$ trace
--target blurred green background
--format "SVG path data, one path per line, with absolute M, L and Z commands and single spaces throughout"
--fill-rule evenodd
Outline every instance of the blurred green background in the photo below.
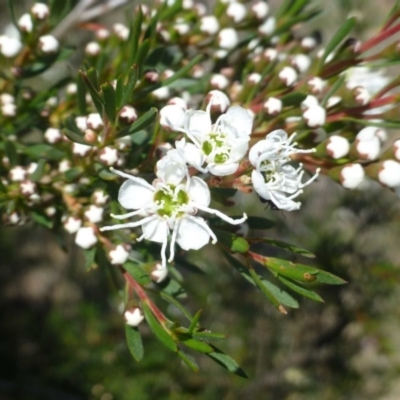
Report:
M 291 310 L 287 316 L 281 315 L 231 267 L 222 261 L 216 248 L 208 245 L 200 254 L 193 254 L 206 275 L 185 274 L 187 291 L 191 294 L 185 305 L 192 311 L 203 308 L 202 324 L 216 331 L 227 333 L 229 337 L 219 346 L 238 361 L 250 376 L 248 380 L 233 376 L 206 358 L 195 355 L 202 370 L 196 374 L 190 371 L 173 355 L 154 339 L 144 323 L 140 327 L 144 340 L 146 355 L 140 365 L 133 361 L 125 344 L 121 304 L 120 284 L 110 272 L 97 269 L 87 273 L 84 269 L 82 254 L 69 242 L 67 254 L 49 233 L 33 226 L 0 228 L 0 400 L 215 400 L 342 400 L 400 400 L 400 199 L 377 186 L 363 192 L 346 191 L 323 176 L 308 189 L 300 212 L 289 213 L 273 212 L 253 198 L 252 210 L 276 221 L 276 227 L 266 234 L 302 246 L 315 253 L 320 266 L 346 279 L 349 283 L 341 287 L 321 287 L 319 292 L 325 300 L 325 305 L 302 299 L 300 310 Z M 383 20 L 385 12 L 393 2 L 351 1 L 319 2 L 326 12 L 308 29 L 321 29 L 325 40 L 350 13 L 360 17 L 359 35 L 368 35 Z M 1 28 L 8 22 L 4 0 L 0 0 Z M 77 34 L 71 39 L 78 43 L 87 39 Z

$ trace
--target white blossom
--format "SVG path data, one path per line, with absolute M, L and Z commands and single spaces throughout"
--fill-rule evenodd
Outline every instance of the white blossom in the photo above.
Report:
M 206 182 L 197 177 L 188 178 L 177 184 L 176 177 L 184 175 L 170 170 L 166 177 L 173 177 L 173 183 L 159 179 L 155 180 L 152 185 L 143 179 L 112 169 L 116 174 L 127 179 L 120 188 L 118 198 L 121 205 L 127 209 L 136 210 L 123 215 L 111 215 L 115 218 L 123 219 L 139 215 L 143 218 L 138 221 L 99 228 L 103 231 L 125 228 L 133 228 L 141 226 L 143 233 L 137 240 L 147 239 L 155 242 L 162 243 L 161 254 L 162 264 L 165 268 L 167 261 L 166 253 L 169 237 L 171 235 L 168 261 L 173 262 L 176 242 L 184 250 L 199 249 L 208 243 L 211 237 L 213 243 L 216 243 L 217 239 L 202 217 L 196 216 L 198 211 L 208 212 L 219 217 L 225 221 L 235 225 L 244 222 L 248 216 L 244 215 L 241 219 L 235 220 L 218 211 L 208 207 L 211 200 L 210 192 Z M 159 170 L 159 176 L 164 174 Z
M 88 43 L 87 44 L 85 47 L 85 53 L 90 56 L 97 56 L 101 51 L 101 47 L 99 44 L 99 43 L 93 41 Z
M 113 26 L 114 33 L 115 33 L 117 37 L 123 41 L 125 41 L 128 39 L 129 35 L 129 30 L 124 24 L 120 23 L 115 23 Z
M 276 24 L 276 21 L 274 17 L 270 17 L 266 19 L 263 24 L 261 24 L 258 28 L 258 32 L 263 35 L 268 36 L 272 34 L 274 32 Z
M 66 160 L 61 160 L 58 167 L 59 172 L 63 173 L 71 169 L 71 165 L 70 161 L 65 159 Z
M 36 184 L 32 181 L 28 179 L 26 180 L 25 180 L 20 183 L 21 193 L 26 196 L 30 196 L 36 192 Z
M 54 36 L 50 35 L 45 35 L 40 37 L 39 38 L 39 46 L 43 53 L 54 53 L 58 51 L 59 47 L 59 43 L 57 39 Z
M 36 3 L 32 6 L 31 11 L 32 15 L 38 19 L 40 20 L 44 20 L 45 19 L 49 16 L 50 12 L 50 11 L 47 5 L 43 3 Z
M 317 44 L 317 40 L 313 37 L 307 36 L 309 37 L 304 37 L 301 41 L 301 45 L 304 49 L 309 50 L 311 50 L 315 48 Z
M 125 123 L 131 124 L 136 121 L 138 117 L 137 112 L 133 107 L 129 105 L 126 105 L 122 107 L 119 113 L 119 117 L 125 121 L 127 122 Z
M 7 104 L 2 104 L 0 110 L 1 108 L 1 114 L 6 117 L 15 117 L 17 113 L 17 108 L 15 104 L 13 103 L 5 103 Z
M 307 83 L 311 89 L 313 93 L 317 94 L 321 93 L 326 86 L 326 81 L 323 80 L 319 77 L 313 77 L 307 81 Z
M 8 58 L 12 58 L 14 57 L 21 51 L 22 47 L 22 43 L 18 39 L 10 37 L 4 35 L 0 35 L 0 52 L 4 57 Z
M 302 73 L 307 71 L 311 65 L 311 58 L 308 56 L 304 54 L 297 54 L 292 57 L 292 61 L 291 62 L 294 67 L 295 67 Z
M 160 119 L 160 124 L 163 128 L 168 129 L 175 127 L 179 128 L 183 128 L 184 123 L 186 114 L 185 110 L 180 105 L 167 105 L 160 109 L 159 113 Z
M 98 223 L 102 221 L 103 219 L 103 211 L 104 211 L 103 207 L 99 207 L 95 205 L 90 205 L 89 207 L 84 213 L 85 216 L 88 221 L 94 223 Z
M 229 18 L 230 17 L 235 23 L 239 23 L 241 22 L 246 18 L 247 10 L 246 6 L 244 4 L 237 2 L 231 2 L 228 6 L 226 12 Z
M 30 14 L 26 13 L 20 17 L 18 21 L 18 25 L 21 30 L 21 31 L 29 33 L 32 32 L 33 26 L 33 22 Z
M 200 20 L 200 28 L 199 28 L 201 32 L 211 35 L 215 35 L 219 30 L 219 28 L 220 28 L 218 19 L 213 15 L 209 15 L 207 16 L 203 16 Z
M 278 76 L 281 81 L 287 86 L 291 86 L 297 81 L 298 75 L 297 73 L 292 67 L 286 66 L 279 72 Z
M 268 14 L 269 10 L 269 8 L 268 4 L 264 1 L 257 1 L 257 2 L 251 5 L 251 9 L 254 13 L 257 19 L 261 20 L 265 18 Z
M 86 120 L 86 124 L 87 128 L 94 130 L 98 130 L 104 126 L 103 121 L 99 113 L 91 113 L 87 116 Z
M 355 144 L 357 152 L 361 158 L 368 160 L 373 160 L 377 158 L 379 154 L 381 149 L 381 145 L 379 136 L 377 133 L 380 129 L 380 128 L 369 126 L 371 127 L 366 127 L 361 130 L 356 136 Z
M 239 41 L 238 33 L 237 32 L 234 28 L 224 28 L 219 32 L 218 36 L 218 40 L 219 46 L 223 49 L 230 50 L 236 47 Z
M 127 260 L 129 256 L 129 252 L 127 251 L 123 245 L 119 244 L 113 250 L 109 251 L 109 255 L 111 264 L 116 265 L 120 265 L 124 264 Z
M 157 283 L 161 283 L 167 277 L 168 273 L 168 269 L 160 263 L 156 263 L 155 266 L 150 275 L 152 280 Z
M 211 110 L 218 110 L 218 112 L 222 113 L 226 112 L 230 105 L 230 100 L 226 94 L 219 90 L 211 90 L 207 95 L 206 97 L 208 101 L 212 103 L 211 108 Z
M 75 155 L 83 157 L 87 155 L 90 151 L 91 150 L 91 146 L 86 145 L 74 142 L 72 147 L 72 151 Z
M 99 158 L 103 163 L 109 166 L 115 165 L 118 162 L 119 158 L 119 153 L 117 149 L 108 146 L 106 147 L 105 147 L 100 151 Z
M 65 220 L 63 224 L 65 229 L 68 233 L 73 234 L 75 233 L 81 228 L 82 224 L 82 220 L 78 218 L 70 216 Z
M 9 171 L 11 181 L 16 182 L 20 182 L 24 180 L 26 178 L 27 172 L 24 168 L 20 166 L 16 166 Z
M 46 141 L 52 144 L 59 142 L 62 138 L 63 137 L 61 133 L 60 129 L 50 127 L 50 128 L 47 129 L 44 134 L 44 137 Z
M 96 244 L 98 240 L 92 227 L 82 227 L 78 229 L 75 239 L 75 243 L 80 247 L 84 249 L 88 249 L 95 245 Z
M 276 115 L 280 113 L 282 109 L 282 101 L 279 99 L 274 97 L 270 97 L 264 102 L 263 106 L 264 110 L 270 115 Z
M 100 190 L 96 190 L 93 194 L 94 202 L 98 205 L 102 205 L 106 204 L 109 198 L 109 197 L 103 190 L 99 189 Z
M 141 309 L 136 307 L 136 308 L 130 310 L 126 310 L 124 314 L 125 321 L 127 325 L 134 327 L 136 327 L 144 320 L 144 316 L 142 311 L 141 310 Z

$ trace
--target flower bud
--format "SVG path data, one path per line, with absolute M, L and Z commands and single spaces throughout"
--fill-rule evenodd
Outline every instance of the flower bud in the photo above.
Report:
M 49 9 L 47 5 L 43 3 L 36 3 L 32 6 L 31 11 L 31 13 L 36 19 L 41 20 L 47 19 L 49 17 L 50 13 Z
M 6 35 L 0 35 L 0 52 L 4 57 L 8 58 L 12 58 L 16 56 L 20 51 L 22 48 L 22 43 L 17 39 L 5 36 Z
M 292 67 L 286 66 L 280 72 L 278 76 L 281 81 L 287 86 L 291 86 L 296 82 L 298 77 L 297 73 Z
M 220 74 L 213 74 L 210 80 L 210 85 L 213 87 L 217 89 L 222 90 L 227 88 L 229 84 L 229 81 L 224 75 Z
M 90 205 L 88 209 L 84 212 L 84 214 L 87 220 L 92 223 L 98 223 L 102 221 L 103 219 L 103 213 L 104 209 L 95 205 Z
M 120 23 L 117 23 L 113 25 L 113 30 L 115 34 L 120 40 L 125 41 L 128 39 L 129 35 L 129 30 L 124 24 Z
M 219 46 L 220 48 L 230 50 L 236 47 L 239 41 L 239 39 L 238 34 L 236 30 L 232 28 L 224 28 L 219 32 L 218 39 Z
M 82 157 L 86 156 L 90 151 L 91 150 L 91 146 L 86 145 L 74 142 L 72 148 L 72 153 L 76 155 Z
M 263 24 L 262 24 L 258 27 L 258 31 L 261 35 L 268 36 L 269 36 L 274 32 L 276 24 L 276 21 L 274 17 L 270 17 L 266 19 Z
M 36 184 L 32 181 L 28 179 L 29 180 L 25 180 L 20 183 L 21 194 L 28 197 L 32 195 L 36 192 Z
M 307 83 L 311 90 L 313 94 L 318 94 L 322 92 L 326 85 L 326 82 L 320 78 L 318 77 L 313 77 L 307 81 Z
M 311 65 L 311 61 L 310 57 L 304 54 L 297 54 L 292 57 L 291 63 L 298 71 L 302 73 L 307 71 L 310 67 Z
M 200 31 L 206 34 L 210 35 L 214 35 L 218 32 L 220 27 L 219 24 L 218 19 L 213 15 L 208 15 L 210 16 L 205 16 L 200 19 L 200 28 L 199 26 Z
M 89 42 L 85 47 L 85 51 L 86 55 L 94 57 L 100 54 L 101 50 L 101 46 L 96 42 L 92 41 L 94 42 Z
M 116 164 L 119 158 L 119 154 L 117 150 L 117 149 L 110 147 L 105 147 L 100 151 L 99 155 L 99 159 L 103 162 L 102 163 L 109 166 L 112 166 Z
M 125 124 L 131 124 L 137 120 L 138 116 L 136 111 L 133 107 L 129 105 L 124 105 L 121 109 L 119 113 L 119 119 Z
M 74 217 L 70 216 L 63 222 L 64 228 L 68 233 L 73 234 L 77 232 L 81 227 L 82 223 L 81 219 Z
M 109 198 L 109 197 L 103 190 L 99 189 L 100 190 L 96 190 L 93 194 L 93 198 L 96 205 L 102 205 L 106 204 Z
M 10 176 L 10 180 L 14 182 L 20 182 L 24 180 L 26 178 L 27 172 L 24 168 L 20 166 L 16 166 L 9 171 Z
M 400 161 L 400 139 L 396 140 L 393 144 L 393 150 L 395 158 Z
M 45 35 L 40 37 L 39 38 L 39 47 L 42 52 L 48 54 L 57 52 L 59 48 L 59 43 L 58 41 L 54 36 L 50 35 Z
M 126 324 L 133 327 L 137 327 L 144 319 L 144 315 L 141 309 L 137 307 L 133 308 L 125 311 L 124 316 Z
M 264 1 L 260 0 L 255 3 L 251 5 L 251 10 L 254 14 L 257 19 L 259 20 L 263 20 L 267 16 L 269 11 L 269 7 L 267 3 Z
M 103 121 L 101 117 L 98 113 L 91 113 L 87 116 L 86 121 L 86 125 L 88 128 L 96 131 L 99 130 L 104 126 Z
M 280 99 L 273 97 L 271 97 L 267 99 L 267 101 L 263 104 L 263 108 L 267 113 L 267 114 L 275 116 L 276 115 L 280 113 L 282 109 L 282 102 Z
M 157 283 L 161 283 L 164 279 L 165 280 L 168 274 L 168 270 L 165 266 L 164 268 L 161 263 L 156 263 L 150 275 L 150 276 L 153 281 Z
M 381 128 L 373 127 L 365 127 L 356 135 L 356 139 L 354 145 L 356 151 L 359 157 L 363 159 L 369 160 L 373 160 L 377 158 L 380 152 L 381 148 L 379 136 L 378 132 Z
M 33 29 L 33 24 L 32 19 L 30 14 L 26 13 L 19 18 L 18 22 L 18 26 L 22 32 L 30 33 Z
M 209 104 L 211 101 L 211 110 L 214 112 L 224 113 L 228 108 L 230 105 L 230 101 L 227 95 L 224 93 L 218 90 L 213 90 L 208 93 L 206 97 L 206 100 Z
M 306 50 L 310 50 L 314 49 L 317 45 L 318 43 L 316 39 L 314 37 L 308 36 L 309 37 L 304 37 L 301 41 L 301 47 L 302 47 Z
M 356 102 L 360 105 L 365 105 L 369 103 L 371 99 L 371 96 L 367 89 L 363 87 L 359 86 L 355 88 L 354 87 L 353 93 L 355 97 Z
M 165 129 L 169 130 L 173 130 L 177 128 L 183 128 L 186 116 L 185 110 L 181 107 L 177 105 L 167 105 L 160 109 L 159 113 L 160 119 L 160 125 Z
M 350 144 L 348 140 L 345 138 L 337 135 L 334 135 L 330 136 L 326 144 L 326 152 L 331 158 L 335 159 L 339 159 L 345 156 L 349 153 L 350 148 Z
M 318 105 L 317 105 L 310 107 L 303 113 L 303 117 L 309 127 L 314 128 L 320 127 L 321 126 L 325 124 L 326 118 L 326 110 L 322 107 Z
M 392 160 L 385 160 L 380 164 L 380 168 L 378 174 L 378 181 L 384 185 L 392 188 L 400 186 L 400 163 L 396 161 Z
M 347 164 L 343 166 L 333 168 L 329 171 L 329 175 L 332 179 L 336 180 L 341 183 L 342 186 L 347 189 L 355 189 L 359 187 L 365 178 L 365 174 L 364 170 L 360 164 L 353 163 L 355 164 Z
M 49 143 L 53 144 L 61 141 L 63 137 L 60 130 L 56 128 L 49 128 L 45 131 L 44 136 L 45 140 Z
M 80 247 L 84 249 L 88 249 L 95 245 L 96 244 L 98 240 L 92 227 L 82 227 L 78 229 L 75 239 L 75 243 Z
M 228 6 L 226 12 L 228 17 L 234 21 L 232 22 L 238 23 L 242 22 L 246 17 L 247 11 L 247 9 L 245 5 L 241 3 L 237 2 L 230 2 Z
M 129 253 L 122 244 L 118 244 L 113 250 L 109 251 L 109 256 L 111 264 L 116 265 L 120 265 L 124 264 L 127 260 L 129 256 Z

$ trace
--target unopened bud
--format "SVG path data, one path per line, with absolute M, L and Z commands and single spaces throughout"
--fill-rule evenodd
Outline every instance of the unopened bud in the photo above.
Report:
M 45 35 L 40 37 L 39 38 L 39 47 L 43 53 L 49 54 L 50 53 L 55 53 L 58 51 L 59 47 L 59 43 L 57 39 L 54 36 L 50 35 Z
M 280 99 L 273 97 L 271 97 L 267 99 L 267 101 L 263 104 L 263 108 L 267 113 L 267 114 L 275 116 L 276 115 L 280 113 L 282 109 L 282 102 Z
M 118 244 L 113 250 L 109 251 L 109 256 L 111 264 L 116 265 L 120 265 L 124 264 L 127 260 L 129 256 L 129 252 L 122 244 Z
M 137 307 L 133 308 L 132 308 L 125 311 L 124 316 L 126 324 L 133 327 L 137 327 L 144 319 L 144 315 L 141 309 Z
M 292 67 L 286 66 L 280 72 L 278 76 L 281 81 L 287 86 L 291 86 L 296 82 L 298 77 L 297 73 Z
M 50 13 L 49 9 L 47 5 L 43 3 L 36 3 L 32 6 L 31 10 L 32 16 L 40 20 L 43 20 L 49 17 Z
M 88 249 L 92 247 L 96 244 L 98 240 L 92 227 L 82 227 L 80 228 L 79 228 L 76 235 L 75 242 L 78 246 L 84 249 Z

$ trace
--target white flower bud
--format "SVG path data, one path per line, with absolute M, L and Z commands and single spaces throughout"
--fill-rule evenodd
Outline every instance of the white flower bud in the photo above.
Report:
M 354 91 L 355 99 L 357 103 L 361 105 L 365 105 L 369 103 L 371 99 L 371 95 L 366 88 L 359 86 L 354 89 Z
M 152 94 L 156 99 L 161 100 L 165 100 L 169 98 L 170 96 L 170 89 L 167 87 L 160 87 L 152 92 Z
M 93 41 L 88 43 L 87 44 L 85 48 L 85 53 L 90 56 L 95 56 L 99 55 L 101 51 L 101 47 L 99 44 L 99 43 Z
M 57 210 L 56 209 L 55 207 L 50 206 L 46 208 L 45 209 L 44 211 L 45 213 L 48 217 L 51 217 L 55 215 Z
M 110 37 L 110 33 L 107 29 L 103 28 L 96 30 L 96 37 L 98 40 L 103 41 L 109 38 Z
M 16 105 L 12 103 L 7 103 L 9 104 L 3 104 L 1 107 L 1 114 L 5 117 L 15 117 L 17 113 L 17 109 Z
M 58 51 L 59 47 L 59 43 L 58 41 L 54 36 L 50 35 L 45 35 L 40 37 L 39 38 L 39 47 L 43 53 L 54 53 Z
M 231 2 L 228 6 L 226 12 L 228 17 L 230 17 L 235 23 L 239 23 L 243 21 L 245 18 L 247 13 L 247 9 L 245 5 L 241 3 L 237 2 Z
M 31 11 L 32 15 L 36 18 L 40 20 L 44 20 L 44 19 L 48 18 L 48 17 L 50 13 L 49 9 L 47 5 L 43 3 L 36 3 L 32 6 Z
M 24 168 L 20 166 L 16 166 L 9 171 L 10 175 L 10 180 L 14 182 L 20 182 L 24 180 L 26 178 L 27 172 Z
M 101 117 L 98 113 L 91 113 L 87 116 L 86 120 L 86 124 L 87 128 L 91 129 L 96 131 L 103 127 L 103 121 Z
M 311 37 L 304 37 L 301 41 L 301 45 L 304 49 L 309 50 L 311 50 L 315 48 L 317 44 L 317 42 L 315 38 Z
M 213 111 L 217 111 L 221 113 L 223 113 L 228 109 L 230 105 L 230 101 L 227 95 L 221 91 L 217 90 L 212 90 L 207 94 L 206 98 L 208 102 L 212 102 L 211 108 Z
M 86 145 L 74 142 L 72 148 L 72 153 L 76 155 L 82 157 L 86 156 L 90 151 L 91 150 L 91 146 Z
M 382 164 L 381 168 L 378 174 L 378 179 L 380 183 L 386 186 L 393 188 L 400 186 L 400 163 L 396 161 L 392 160 L 384 160 Z
M 190 26 L 188 23 L 182 22 L 177 22 L 173 27 L 176 32 L 178 32 L 178 34 L 184 36 L 182 35 L 187 35 L 190 31 Z
M 21 31 L 29 33 L 30 32 L 32 32 L 33 28 L 33 24 L 32 19 L 30 14 L 26 13 L 20 17 L 18 21 L 18 25 L 21 30 Z
M 77 232 L 75 240 L 75 243 L 80 247 L 84 249 L 88 249 L 96 244 L 98 240 L 92 227 L 81 227 Z
M 278 51 L 276 49 L 272 48 L 267 48 L 264 52 L 263 54 L 266 59 L 270 62 L 276 60 L 276 59 L 278 56 Z
M 298 75 L 297 73 L 292 67 L 286 66 L 280 72 L 278 76 L 281 81 L 287 86 L 291 86 L 297 81 Z
M 261 74 L 257 73 L 251 73 L 248 77 L 247 79 L 249 83 L 254 85 L 260 82 L 262 78 Z
M 9 104 L 11 103 L 12 105 L 15 101 L 15 97 L 10 94 L 6 93 L 2 93 L 0 96 L 0 102 L 2 105 Z
M 16 212 L 15 211 L 10 215 L 9 216 L 9 222 L 14 225 L 18 224 L 21 220 L 21 219 L 20 215 Z
M 251 5 L 251 9 L 255 15 L 257 19 L 261 20 L 265 18 L 268 14 L 269 10 L 269 8 L 268 4 L 264 1 L 259 1 Z
M 349 141 L 345 138 L 337 135 L 332 135 L 331 137 L 330 135 L 328 142 L 326 146 L 326 150 L 329 156 L 334 159 L 338 159 L 343 157 L 347 155 L 350 149 L 350 145 Z
M 238 34 L 236 30 L 232 28 L 224 28 L 219 32 L 218 39 L 219 46 L 220 48 L 230 50 L 236 47 L 239 41 L 239 39 Z
M 307 95 L 307 96 L 303 102 L 302 101 L 301 106 L 302 110 L 305 110 L 312 107 L 319 106 L 319 102 L 317 98 L 315 96 L 311 95 Z
M 63 222 L 64 228 L 68 233 L 73 234 L 77 232 L 81 227 L 82 225 L 82 221 L 78 218 L 70 216 Z
M 168 273 L 168 269 L 161 264 L 162 263 L 156 263 L 154 268 L 150 275 L 152 280 L 157 283 L 161 283 L 167 277 Z
M 220 74 L 213 74 L 210 80 L 210 85 L 213 87 L 217 89 L 222 90 L 227 88 L 229 84 L 229 81 L 224 75 Z
M 102 205 L 106 204 L 109 198 L 109 196 L 102 190 L 96 190 L 93 194 L 94 202 L 98 205 Z
M 53 144 L 58 142 L 62 140 L 63 137 L 60 130 L 56 128 L 49 128 L 45 131 L 44 136 L 45 140 L 49 143 Z
M 29 180 L 24 180 L 20 185 L 21 193 L 25 196 L 30 196 L 36 192 L 36 185 L 33 181 Z
M 356 189 L 361 184 L 364 179 L 365 175 L 364 170 L 360 164 L 348 164 L 342 169 L 340 178 L 342 186 L 347 189 Z
M 136 327 L 144 320 L 144 316 L 142 311 L 138 308 L 136 306 L 136 308 L 125 311 L 124 316 L 127 325 L 134 327 Z
M 258 27 L 258 32 L 263 35 L 268 36 L 272 34 L 274 32 L 276 24 L 276 21 L 274 17 L 270 17 L 266 19 L 265 22 Z
M 318 94 L 322 92 L 326 85 L 326 82 L 320 78 L 318 77 L 314 77 L 310 79 L 309 79 L 307 83 L 308 85 L 311 89 L 314 94 Z
M 22 44 L 18 39 L 9 37 L 2 35 L 0 37 L 0 52 L 4 57 L 8 58 L 12 58 L 16 56 L 20 51 L 22 48 Z
M 103 219 L 103 213 L 104 209 L 95 205 L 90 205 L 89 209 L 84 212 L 84 214 L 86 218 L 89 222 L 96 223 L 98 223 L 102 221 Z
M 325 124 L 326 118 L 326 110 L 322 107 L 318 105 L 317 105 L 310 107 L 303 113 L 303 117 L 309 127 L 314 128 L 319 127 Z
M 120 111 L 119 116 L 125 122 L 129 124 L 131 124 L 137 120 L 138 116 L 136 111 L 133 107 L 129 105 L 126 105 L 122 107 Z
M 213 15 L 207 15 L 209 16 L 205 16 L 200 19 L 200 28 L 199 26 L 200 31 L 209 35 L 215 35 L 219 30 L 220 26 L 217 18 Z
M 393 144 L 393 150 L 395 158 L 400 161 L 400 139 L 396 140 Z
M 85 116 L 79 116 L 75 118 L 75 122 L 77 127 L 83 132 L 88 128 L 86 123 L 87 117 Z
M 282 109 L 282 102 L 280 99 L 273 97 L 271 97 L 267 99 L 267 100 L 263 105 L 263 109 L 270 115 L 276 115 L 280 113 Z
M 109 166 L 112 166 L 116 164 L 119 159 L 119 154 L 116 148 L 106 147 L 100 151 L 99 158 L 103 163 Z
M 71 169 L 71 164 L 69 160 L 61 160 L 58 167 L 59 172 L 63 173 Z
M 109 251 L 109 255 L 111 264 L 116 265 L 120 265 L 124 264 L 127 260 L 129 256 L 129 252 L 126 250 L 124 246 L 120 244 L 116 246 L 114 250 Z
M 380 152 L 381 148 L 379 136 L 376 134 L 379 128 L 373 127 L 366 127 L 361 130 L 356 136 L 355 146 L 358 154 L 361 158 L 369 160 L 373 160 L 377 158 Z
M 187 101 L 180 97 L 173 97 L 168 101 L 168 105 L 173 105 L 181 107 L 184 110 L 188 109 L 187 108 Z
M 117 37 L 123 41 L 125 41 L 128 39 L 129 35 L 129 30 L 124 24 L 120 23 L 117 23 L 113 25 L 113 30 Z
M 177 105 L 167 105 L 160 109 L 159 113 L 160 119 L 160 125 L 165 129 L 169 130 L 173 130 L 177 128 L 183 128 L 186 114 L 184 109 Z
M 304 54 L 297 54 L 292 57 L 291 64 L 298 69 L 298 71 L 302 73 L 307 71 L 310 68 L 311 64 L 311 58 L 308 56 Z

